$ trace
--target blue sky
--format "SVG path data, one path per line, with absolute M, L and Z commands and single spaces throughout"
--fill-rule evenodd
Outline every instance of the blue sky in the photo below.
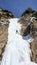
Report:
M 37 0 L 0 0 L 0 7 L 4 9 L 6 9 L 10 11 L 14 14 L 15 17 L 20 17 L 23 12 L 29 7 L 33 8 L 32 9 L 37 11 Z

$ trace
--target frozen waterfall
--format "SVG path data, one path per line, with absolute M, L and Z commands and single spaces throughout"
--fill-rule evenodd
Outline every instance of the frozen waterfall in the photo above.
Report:
M 10 22 L 8 30 L 8 41 L 6 46 L 5 51 L 3 54 L 3 58 L 1 64 L 2 65 L 37 65 L 36 63 L 31 62 L 30 57 L 31 51 L 29 47 L 30 47 L 29 43 L 31 38 L 29 39 L 23 39 L 22 36 L 17 33 L 16 32 L 17 29 L 19 31 L 21 27 L 21 26 L 18 22 L 17 24 L 18 18 L 12 18 L 14 19 L 9 19 Z

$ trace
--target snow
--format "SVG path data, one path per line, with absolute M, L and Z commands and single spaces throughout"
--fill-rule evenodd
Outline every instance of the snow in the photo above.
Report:
M 32 63 L 30 59 L 31 51 L 29 42 L 31 42 L 32 38 L 29 36 L 27 36 L 23 38 L 20 34 L 21 24 L 17 23 L 18 19 L 19 18 L 12 18 L 14 19 L 9 19 L 10 22 L 8 30 L 8 41 L 6 46 L 5 51 L 3 54 L 3 58 L 1 64 L 2 65 L 37 65 L 37 64 L 33 62 Z M 18 30 L 18 32 L 15 31 Z

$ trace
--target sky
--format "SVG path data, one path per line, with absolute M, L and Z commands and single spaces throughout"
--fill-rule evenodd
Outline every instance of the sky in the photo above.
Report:
M 20 17 L 25 10 L 29 7 L 33 8 L 32 9 L 37 11 L 37 0 L 0 0 L 0 8 L 1 8 L 11 11 L 16 18 Z

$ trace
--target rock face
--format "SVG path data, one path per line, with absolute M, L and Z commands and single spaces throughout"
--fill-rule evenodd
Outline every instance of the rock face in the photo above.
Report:
M 23 25 L 21 27 L 20 33 L 22 36 L 26 36 L 26 35 L 30 34 L 30 23 L 28 19 L 27 21 L 23 15 L 22 18 L 21 16 L 18 22 Z
M 37 64 L 37 39 L 35 38 L 33 42 L 31 44 L 31 50 L 32 54 L 31 61 L 36 62 Z
M 32 61 L 37 63 L 37 20 L 36 20 L 34 21 L 33 22 L 33 27 L 34 25 L 33 30 L 33 37 L 34 39 L 32 43 L 31 41 L 31 47 L 32 55 L 31 59 Z
M 28 8 L 21 16 L 19 20 L 19 22 L 20 22 L 24 25 L 23 29 L 24 27 L 24 35 L 27 35 L 31 33 L 31 31 L 34 36 L 36 31 L 36 35 L 37 34 L 36 29 L 37 31 L 37 12 L 33 10 L 30 8 Z M 34 31 L 34 29 L 35 29 L 35 30 Z
M 0 61 L 2 57 L 2 53 L 4 52 L 4 49 L 7 43 L 8 37 L 8 25 L 1 25 L 0 28 Z
M 8 19 L 15 17 L 14 16 L 11 12 L 6 10 L 0 9 L 0 61 L 2 59 L 2 55 L 4 51 L 4 49 L 7 43 L 8 37 L 8 29 L 9 23 Z

